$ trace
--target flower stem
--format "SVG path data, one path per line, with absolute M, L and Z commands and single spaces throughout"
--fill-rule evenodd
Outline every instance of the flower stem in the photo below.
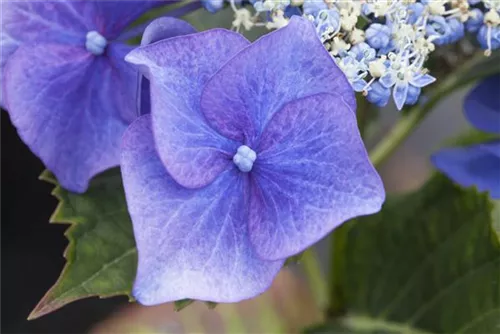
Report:
M 413 108 L 405 114 L 383 139 L 379 142 L 375 148 L 371 151 L 370 156 L 372 163 L 377 167 L 388 158 L 405 139 L 415 130 L 417 126 L 425 117 L 432 108 L 427 107 L 428 103 L 423 106 L 418 108 Z
M 360 94 L 356 94 L 356 100 L 357 107 L 356 114 L 358 126 L 361 136 L 364 140 L 366 133 L 366 129 L 369 122 L 369 113 L 372 112 L 373 105 L 369 103 L 366 99 L 366 97 Z
M 327 305 L 328 287 L 324 276 L 321 270 L 321 266 L 316 252 L 312 246 L 304 252 L 301 258 L 300 262 L 302 265 L 304 273 L 308 282 L 308 285 L 318 308 L 322 311 Z

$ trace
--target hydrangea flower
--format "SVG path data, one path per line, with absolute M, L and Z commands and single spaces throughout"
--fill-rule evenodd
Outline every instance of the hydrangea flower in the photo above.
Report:
M 414 97 L 418 88 L 426 87 L 437 79 L 428 74 L 419 73 L 409 62 L 407 57 L 403 54 L 395 55 L 390 53 L 390 63 L 384 75 L 379 80 L 382 86 L 389 88 L 393 87 L 393 95 L 394 101 L 398 109 L 401 110 L 404 104 L 414 104 L 418 97 Z
M 500 199 L 500 139 L 465 147 L 449 148 L 443 149 L 432 156 L 432 161 L 435 166 L 455 182 L 465 187 L 476 186 L 479 191 L 489 191 L 492 198 Z M 465 100 L 464 107 L 465 114 L 470 123 L 480 130 L 491 133 L 500 134 L 500 99 L 498 99 L 498 89 L 500 86 L 500 75 L 495 75 L 485 80 L 469 93 Z
M 139 257 L 138 270 L 132 293 L 139 302 L 150 305 L 187 298 L 220 302 L 234 302 L 255 296 L 267 289 L 287 258 L 306 249 L 349 218 L 379 211 L 385 196 L 383 185 L 368 157 L 356 125 L 354 96 L 351 86 L 323 46 L 312 23 L 294 15 L 288 26 L 266 35 L 252 44 L 240 35 L 223 29 L 216 29 L 161 41 L 132 51 L 125 59 L 139 67 L 151 83 L 151 113 L 136 120 L 125 133 L 122 145 L 121 168 L 128 206 L 133 223 Z
M 122 40 L 129 24 L 152 7 L 165 4 L 159 1 L 14 1 L 2 2 L 1 33 L 1 66 L 3 93 L 3 102 L 21 138 L 55 175 L 63 186 L 71 191 L 82 192 L 86 190 L 90 178 L 101 171 L 119 164 L 119 149 L 121 137 L 126 128 L 136 117 L 137 83 L 137 71 L 124 61 L 124 56 L 133 49 Z M 180 29 L 177 33 L 182 33 L 183 23 L 177 20 Z

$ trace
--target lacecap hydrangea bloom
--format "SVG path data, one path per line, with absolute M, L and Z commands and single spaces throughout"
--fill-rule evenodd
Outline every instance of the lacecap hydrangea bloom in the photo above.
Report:
M 133 223 L 139 258 L 137 274 L 133 289 L 133 296 L 142 304 L 155 304 L 187 298 L 218 302 L 234 302 L 255 296 L 267 289 L 287 258 L 306 249 L 348 219 L 379 211 L 386 195 L 381 180 L 370 162 L 356 124 L 354 94 L 349 83 L 323 46 L 312 23 L 296 16 L 286 27 L 264 36 L 252 44 L 239 34 L 219 29 L 167 39 L 132 51 L 125 59 L 138 67 L 151 82 L 151 113 L 136 120 L 125 133 L 122 144 L 121 167 L 128 206 Z
M 138 99 L 137 80 L 138 72 L 123 59 L 134 47 L 124 44 L 127 38 L 133 37 L 127 27 L 144 12 L 156 6 L 163 5 L 163 1 L 2 1 L 0 42 L 1 46 L 1 62 L 2 104 L 8 111 L 12 122 L 16 127 L 21 138 L 56 176 L 63 187 L 76 192 L 85 191 L 92 176 L 119 163 L 119 149 L 121 137 L 126 128 L 137 116 L 136 103 Z M 183 22 L 172 18 L 172 28 L 177 34 L 193 32 L 191 27 Z M 138 36 L 143 31 L 135 31 Z
M 433 164 L 441 171 L 457 183 L 465 187 L 476 186 L 479 191 L 489 191 L 491 198 L 500 199 L 500 138 L 490 141 L 474 145 L 464 147 L 448 148 L 443 149 L 433 155 L 432 160 Z M 470 123 L 478 129 L 487 133 L 500 134 L 500 101 L 499 97 L 500 75 L 495 75 L 483 81 L 469 93 L 465 100 L 464 107 L 465 114 Z
M 466 38 L 466 33 L 471 34 L 488 57 L 493 50 L 500 48 L 500 1 L 496 0 L 378 0 L 356 1 L 322 0 L 249 0 L 253 7 L 253 12 L 240 0 L 227 0 L 234 12 L 233 28 L 238 31 L 243 28 L 247 30 L 263 26 L 269 29 L 274 29 L 286 26 L 292 16 L 302 16 L 314 23 L 317 33 L 326 48 L 342 70 L 355 90 L 365 95 L 368 101 L 379 107 L 385 106 L 392 97 L 398 109 L 417 103 L 423 88 L 431 84 L 436 80 L 426 67 L 426 61 L 439 46 L 456 43 Z M 226 1 L 220 0 L 203 0 L 203 5 L 211 12 L 221 9 Z

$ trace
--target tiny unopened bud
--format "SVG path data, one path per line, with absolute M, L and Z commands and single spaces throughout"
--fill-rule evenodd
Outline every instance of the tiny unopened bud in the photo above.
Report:
M 342 16 L 341 25 L 344 30 L 348 32 L 354 29 L 355 26 L 357 22 L 358 17 L 354 15 L 345 15 L 347 16 Z
M 348 50 L 350 48 L 350 44 L 347 43 L 342 39 L 338 37 L 335 37 L 332 42 L 331 47 L 331 54 L 335 56 L 339 54 L 340 52 L 344 50 Z
M 446 9 L 443 3 L 439 1 L 433 2 L 435 1 L 430 1 L 428 5 L 429 10 L 432 15 L 442 15 L 445 13 Z
M 386 68 L 384 64 L 384 59 L 377 59 L 375 60 L 370 62 L 369 65 L 369 71 L 371 76 L 375 78 L 377 78 L 382 76 L 385 74 Z
M 494 26 L 496 26 L 500 24 L 500 16 L 496 10 L 491 9 L 488 13 L 485 14 L 484 18 L 484 22 L 489 25 Z
M 365 41 L 365 32 L 359 29 L 354 29 L 351 33 L 349 39 L 349 41 L 353 44 L 357 44 Z

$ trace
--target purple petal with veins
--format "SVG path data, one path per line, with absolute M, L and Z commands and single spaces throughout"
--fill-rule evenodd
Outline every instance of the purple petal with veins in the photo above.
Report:
M 139 255 L 139 267 L 133 295 L 142 303 L 153 304 L 187 298 L 215 301 L 235 301 L 256 296 L 269 286 L 285 259 L 302 251 L 325 236 L 348 219 L 377 212 L 385 199 L 385 192 L 379 176 L 370 162 L 356 124 L 354 96 L 351 85 L 321 44 L 314 28 L 306 19 L 294 16 L 286 27 L 268 35 L 251 44 L 239 35 L 219 29 L 174 38 L 139 48 L 127 56 L 127 60 L 136 65 L 151 81 L 152 113 L 135 122 L 123 137 L 122 170 L 127 201 L 134 226 Z
M 249 144 L 261 133 L 273 115 L 289 102 L 299 98 L 322 92 L 336 92 L 354 111 L 355 107 L 354 94 L 346 78 L 325 49 L 318 37 L 312 32 L 316 30 L 312 23 L 293 16 L 288 26 L 264 36 L 242 51 L 233 59 L 222 67 L 207 84 L 203 92 L 201 103 L 201 109 L 209 124 L 220 133 L 229 138 Z
M 22 139 L 56 176 L 63 187 L 76 192 L 84 192 L 90 180 L 95 174 L 119 164 L 119 141 L 128 124 L 136 118 L 137 85 L 138 71 L 124 60 L 124 56 L 133 48 L 116 40 L 129 24 L 149 9 L 163 5 L 163 1 L 146 1 L 7 1 L 2 3 L 2 25 L 0 29 L 2 98 L 0 102 L 7 110 Z M 179 31 L 174 29 L 170 36 L 176 35 Z
M 259 255 L 263 258 L 274 260 L 287 257 L 300 252 L 321 239 L 332 230 L 348 219 L 358 216 L 378 212 L 385 198 L 383 184 L 377 173 L 371 164 L 358 131 L 355 115 L 339 94 L 318 94 L 297 100 L 288 104 L 271 119 L 257 148 L 257 158 L 252 175 L 249 224 L 251 239 Z
M 129 210 L 134 224 L 135 237 L 139 253 L 139 262 L 137 275 L 132 292 L 136 299 L 143 304 L 150 305 L 187 298 L 220 302 L 235 302 L 255 296 L 267 289 L 282 265 L 284 261 L 266 261 L 258 258 L 250 243 L 247 231 L 247 194 L 248 180 L 245 176 L 234 169 L 225 172 L 214 182 L 205 188 L 192 190 L 182 187 L 172 179 L 163 165 L 157 153 L 151 129 L 151 115 L 145 115 L 133 123 L 124 135 L 121 162 L 122 172 Z
M 126 59 L 139 67 L 151 83 L 151 98 L 153 127 L 160 157 L 171 175 L 178 183 L 189 188 L 199 188 L 211 183 L 220 172 L 232 166 L 231 158 L 238 146 L 236 142 L 221 135 L 205 122 L 205 118 L 200 109 L 200 101 L 202 90 L 206 83 L 224 63 L 248 45 L 248 41 L 239 34 L 220 29 L 216 29 L 166 40 L 138 48 L 128 55 Z

